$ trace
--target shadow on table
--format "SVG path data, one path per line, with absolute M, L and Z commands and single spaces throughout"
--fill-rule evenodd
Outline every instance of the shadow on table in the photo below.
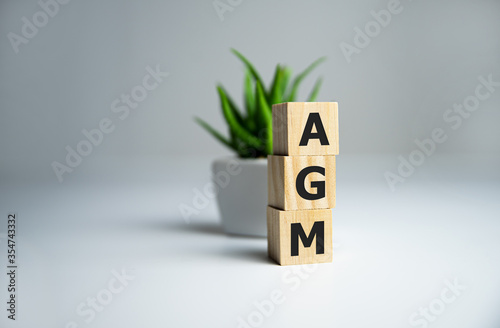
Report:
M 259 263 L 275 263 L 267 257 L 267 242 L 264 237 L 260 237 L 225 234 L 219 222 L 204 222 L 200 220 L 188 223 L 178 222 L 168 222 L 160 220 L 148 221 L 142 220 L 138 225 L 143 229 L 158 231 L 162 231 L 185 234 L 196 234 L 216 237 L 221 238 L 228 238 L 236 243 L 240 240 L 249 240 L 262 241 L 262 245 L 258 244 L 249 248 L 243 249 L 239 246 L 234 248 L 224 249 L 220 251 L 220 255 L 234 259 L 241 260 L 247 260 Z
M 217 223 L 201 222 L 194 222 L 187 224 L 172 224 L 168 226 L 168 229 L 172 231 L 177 231 L 182 232 L 202 234 L 225 236 L 221 226 Z
M 233 250 L 229 250 L 222 255 L 226 255 L 225 256 L 239 260 L 245 259 L 254 262 L 259 263 L 274 264 L 274 262 L 268 257 L 266 248 L 262 249 L 249 249 L 245 250 L 239 249 Z
M 223 238 L 229 238 L 236 242 L 239 240 L 262 240 L 262 247 L 247 249 L 242 249 L 238 247 L 228 249 L 224 249 L 221 253 L 221 255 L 238 260 L 244 259 L 259 263 L 265 263 L 269 264 L 274 262 L 268 258 L 267 251 L 267 242 L 265 238 L 261 237 L 227 234 L 224 232 L 220 223 L 210 222 L 193 222 L 181 225 L 171 226 L 169 230 L 190 233 L 202 234 L 219 236 Z
M 224 236 L 224 237 L 238 239 L 248 239 L 261 240 L 266 241 L 265 237 L 252 236 L 233 234 L 228 234 L 224 232 L 220 223 L 216 222 L 204 222 L 202 220 L 194 222 L 177 224 L 165 224 L 165 228 L 166 228 L 172 231 L 187 232 L 204 234 Z

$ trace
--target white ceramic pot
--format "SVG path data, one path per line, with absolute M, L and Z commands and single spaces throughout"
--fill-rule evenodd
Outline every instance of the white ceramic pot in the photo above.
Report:
M 266 237 L 267 233 L 266 214 L 267 201 L 267 158 L 251 159 L 244 159 L 233 157 L 227 157 L 215 160 L 212 165 L 213 178 L 220 187 L 217 198 L 223 228 L 226 233 L 232 234 L 258 236 Z

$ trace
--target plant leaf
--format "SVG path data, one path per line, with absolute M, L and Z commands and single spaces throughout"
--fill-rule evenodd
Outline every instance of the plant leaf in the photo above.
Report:
M 276 68 L 275 75 L 269 93 L 268 101 L 272 107 L 273 104 L 279 103 L 281 102 L 282 96 L 283 85 L 284 71 L 280 66 L 281 65 L 277 65 Z
M 310 102 L 314 102 L 316 99 L 322 84 L 322 78 L 318 78 L 314 85 L 312 90 L 309 96 L 307 101 Z
M 289 82 L 292 74 L 292 70 L 288 67 L 284 67 L 283 70 L 283 78 L 281 94 L 282 98 L 279 102 L 282 103 L 282 102 L 286 102 L 285 98 L 285 94 L 288 87 Z
M 212 127 L 206 122 L 200 118 L 199 117 L 195 117 L 195 121 L 206 130 L 213 136 L 223 144 L 233 150 L 238 150 L 232 145 L 234 144 L 225 138 L 225 137 Z
M 257 83 L 257 100 L 259 105 L 258 107 L 258 113 L 260 117 L 262 127 L 265 131 L 265 141 L 264 139 L 265 152 L 268 154 L 272 154 L 272 145 L 273 140 L 272 135 L 272 118 L 271 109 L 266 99 L 264 90 L 262 86 L 258 81 Z
M 230 108 L 238 122 L 239 123 L 243 125 L 246 125 L 246 123 L 242 116 L 241 112 L 238 107 L 229 95 L 223 86 L 219 84 L 218 88 L 219 87 L 225 95 L 227 99 L 230 106 Z
M 303 79 L 315 68 L 320 64 L 326 60 L 326 57 L 321 57 L 315 61 L 310 65 L 301 73 L 295 78 L 292 84 L 292 87 L 289 95 L 286 100 L 291 102 L 295 101 L 298 88 Z
M 246 67 L 250 72 L 256 81 L 258 81 L 262 84 L 260 85 L 264 85 L 263 81 L 260 76 L 256 69 L 254 67 L 252 63 L 238 51 L 234 49 L 231 49 L 232 52 L 244 63 Z
M 246 124 L 249 130 L 254 131 L 256 126 L 255 121 L 255 110 L 256 112 L 255 96 L 252 88 L 252 84 L 251 73 L 246 69 L 244 84 L 244 94 L 245 106 L 247 114 L 247 120 Z
M 254 134 L 257 135 L 263 130 L 267 128 L 267 121 L 266 116 L 267 118 L 272 113 L 268 111 L 269 105 L 266 97 L 265 90 L 259 82 L 256 82 L 255 85 L 255 93 L 254 91 L 256 102 L 256 108 L 255 121 L 257 125 L 256 130 Z M 264 98 L 264 105 L 261 104 L 260 97 L 262 94 Z
M 236 137 L 237 137 L 250 146 L 255 147 L 261 147 L 262 145 L 261 141 L 253 135 L 242 126 L 237 120 L 230 105 L 227 97 L 222 88 L 218 87 L 217 89 L 220 97 L 222 110 L 225 118 L 229 126 L 234 133 Z

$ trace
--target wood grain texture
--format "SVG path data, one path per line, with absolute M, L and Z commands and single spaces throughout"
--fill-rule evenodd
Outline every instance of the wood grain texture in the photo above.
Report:
M 268 251 L 269 257 L 273 259 L 280 265 L 291 265 L 302 264 L 323 263 L 332 262 L 333 258 L 332 212 L 331 209 L 310 210 L 288 211 L 281 211 L 268 205 L 267 210 L 268 240 Z M 316 235 L 309 246 L 305 247 L 301 239 L 298 239 L 298 255 L 292 256 L 292 244 L 298 237 L 292 234 L 292 224 L 299 223 L 308 237 L 312 237 L 311 231 L 315 222 L 323 222 L 324 232 L 324 236 Z M 317 254 L 317 238 L 319 238 L 319 242 L 323 247 L 323 254 Z
M 283 210 L 296 210 L 330 208 L 334 208 L 336 200 L 336 169 L 335 156 L 284 156 L 268 155 L 268 205 Z M 325 175 L 314 172 L 308 174 L 305 179 L 303 184 L 305 188 L 309 193 L 314 194 L 318 192 L 318 188 L 312 187 L 311 183 L 317 181 L 323 181 L 325 186 L 325 196 L 319 199 L 313 200 L 304 199 L 297 191 L 296 185 L 299 172 L 309 166 L 317 166 L 325 168 Z
M 306 155 L 339 155 L 339 149 L 338 110 L 338 102 L 291 102 L 273 105 L 272 109 L 273 127 L 273 155 L 297 156 Z M 299 146 L 308 118 L 311 113 L 319 113 L 326 134 L 328 139 L 328 145 L 321 145 L 320 139 L 311 139 L 306 146 Z

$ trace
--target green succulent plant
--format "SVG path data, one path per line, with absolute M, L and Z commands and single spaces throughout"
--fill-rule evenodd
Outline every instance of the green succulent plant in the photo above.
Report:
M 292 78 L 292 72 L 289 67 L 277 64 L 272 83 L 267 89 L 258 72 L 250 61 L 235 49 L 230 50 L 244 63 L 246 70 L 244 81 L 244 113 L 239 108 L 220 83 L 217 87 L 223 115 L 229 127 L 229 137 L 225 137 L 206 122 L 197 116 L 194 120 L 222 143 L 237 153 L 239 157 L 246 158 L 264 157 L 272 153 L 272 116 L 271 109 L 273 104 L 295 101 L 300 84 L 310 72 L 326 59 L 325 57 L 319 58 L 307 67 L 303 72 Z M 311 91 L 307 101 L 315 101 L 322 83 L 322 78 L 318 78 Z

